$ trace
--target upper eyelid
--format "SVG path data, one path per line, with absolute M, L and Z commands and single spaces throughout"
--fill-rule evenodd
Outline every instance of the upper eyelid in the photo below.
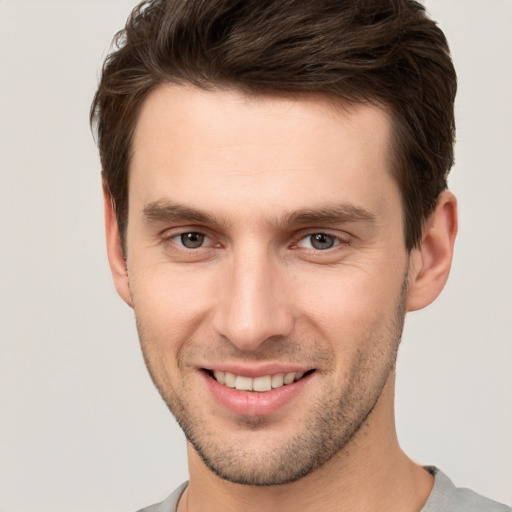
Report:
M 216 237 L 213 235 L 211 230 L 203 226 L 195 226 L 184 226 L 168 227 L 160 231 L 159 236 L 163 238 L 173 238 L 182 234 L 190 233 L 194 233 L 201 234 L 210 238 Z
M 214 240 L 222 241 L 223 237 L 204 226 L 194 226 L 186 227 L 180 226 L 163 229 L 159 235 L 164 242 L 178 237 L 183 234 L 190 233 L 195 233 L 203 235 L 211 240 L 216 241 Z M 315 234 L 323 234 L 334 237 L 341 243 L 347 243 L 351 240 L 351 235 L 345 232 L 341 233 L 334 229 L 310 228 L 303 228 L 291 236 L 291 245 L 296 245 L 301 241 Z
M 317 253 L 326 253 L 330 251 L 335 251 L 341 247 L 346 246 L 350 244 L 350 240 L 335 235 L 331 235 L 327 233 L 323 233 L 336 239 L 336 243 L 332 246 L 324 249 L 317 249 L 310 247 L 301 247 L 299 244 L 316 233 L 312 233 L 311 235 L 300 238 L 298 241 L 292 244 L 292 247 L 302 250 Z
M 188 234 L 192 234 L 192 233 L 204 236 L 206 238 L 211 240 L 214 238 L 207 233 L 203 231 L 197 230 L 182 230 L 174 232 L 168 233 L 169 229 L 168 231 L 163 232 L 162 237 L 165 240 L 175 239 L 180 237 L 181 235 Z
M 304 229 L 297 233 L 295 239 L 295 243 L 308 237 L 317 234 L 324 234 L 333 237 L 337 239 L 341 242 L 348 242 L 352 237 L 349 233 L 345 232 L 340 233 L 340 232 L 334 229 L 322 229 L 314 228 L 312 229 Z
M 164 248 L 173 252 L 178 252 L 184 254 L 200 253 L 209 250 L 214 249 L 213 245 L 216 243 L 214 238 L 203 232 L 198 230 L 180 230 L 166 235 L 164 231 L 161 237 L 161 243 Z M 194 248 L 190 248 L 185 246 L 182 241 L 179 240 L 182 234 L 193 233 L 203 235 L 205 238 L 204 244 Z

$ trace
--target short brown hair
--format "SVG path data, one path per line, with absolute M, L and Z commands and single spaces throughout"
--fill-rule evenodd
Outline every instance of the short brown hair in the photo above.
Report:
M 133 134 L 142 103 L 152 90 L 164 83 L 191 84 L 204 89 L 231 88 L 252 94 L 319 93 L 340 102 L 369 102 L 384 106 L 390 114 L 393 125 L 393 172 L 401 191 L 403 205 L 406 248 L 410 250 L 420 242 L 424 223 L 435 207 L 440 192 L 446 188 L 446 177 L 453 163 L 453 146 L 455 130 L 453 106 L 456 89 L 456 77 L 445 36 L 416 1 L 406 0 L 146 0 L 133 10 L 124 29 L 114 37 L 116 49 L 105 60 L 99 86 L 91 106 L 91 124 L 96 127 L 104 181 L 115 206 L 118 225 L 124 248 L 128 209 L 128 173 Z

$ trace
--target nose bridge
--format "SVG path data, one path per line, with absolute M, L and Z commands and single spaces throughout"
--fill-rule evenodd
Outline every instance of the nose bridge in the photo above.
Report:
M 281 284 L 283 270 L 273 254 L 266 248 L 253 243 L 240 248 L 233 252 L 227 271 L 227 278 L 224 285 L 224 291 L 216 312 L 215 325 L 216 331 L 239 348 L 245 350 L 255 350 L 266 340 L 272 337 L 289 335 L 293 327 L 293 320 L 291 310 L 286 302 L 284 290 Z

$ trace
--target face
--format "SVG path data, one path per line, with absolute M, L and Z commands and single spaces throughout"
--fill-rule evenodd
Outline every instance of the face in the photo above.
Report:
M 195 88 L 168 85 L 152 93 L 143 105 L 134 138 L 134 151 L 130 169 L 126 300 L 134 307 L 144 357 L 155 384 L 194 447 L 208 467 L 223 478 L 238 483 L 265 485 L 294 481 L 321 466 L 352 443 L 361 427 L 367 424 L 393 369 L 403 323 L 408 259 L 404 244 L 400 195 L 389 168 L 390 121 L 384 111 L 374 106 L 361 105 L 343 109 L 317 99 L 253 98 L 230 91 L 203 92 Z M 379 418 L 373 418 L 377 430 Z

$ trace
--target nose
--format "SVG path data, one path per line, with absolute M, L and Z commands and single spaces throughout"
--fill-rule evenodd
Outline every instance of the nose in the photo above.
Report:
M 241 350 L 250 351 L 257 350 L 263 342 L 272 338 L 289 336 L 293 328 L 294 320 L 291 304 L 286 299 L 286 271 L 269 255 L 254 250 L 250 250 L 232 256 L 230 264 L 226 266 L 221 291 L 214 316 L 213 326 L 217 334 L 227 339 Z

